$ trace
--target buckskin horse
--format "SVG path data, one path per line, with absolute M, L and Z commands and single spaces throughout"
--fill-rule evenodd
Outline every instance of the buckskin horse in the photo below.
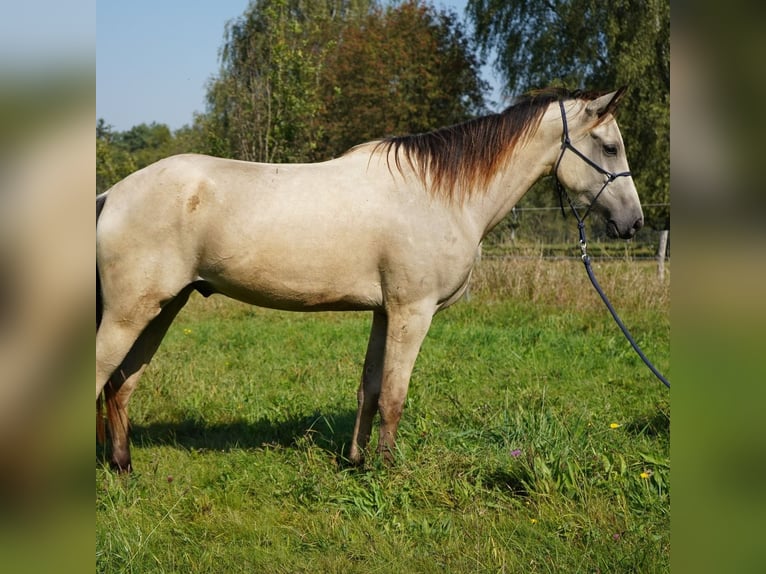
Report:
M 644 224 L 641 204 L 630 174 L 622 138 L 613 112 L 624 89 L 596 96 L 548 89 L 525 95 L 505 111 L 422 134 L 401 136 L 360 144 L 334 160 L 310 164 L 262 164 L 190 154 L 169 157 L 133 173 L 97 198 L 97 290 L 96 399 L 106 404 L 106 419 L 112 443 L 110 465 L 120 471 L 131 471 L 127 409 L 130 396 L 172 322 L 194 289 L 206 296 L 217 293 L 255 305 L 291 311 L 372 311 L 372 325 L 358 393 L 358 409 L 348 458 L 357 464 L 363 460 L 376 413 L 380 413 L 378 453 L 391 458 L 413 366 L 435 313 L 458 301 L 468 285 L 479 244 L 540 177 L 554 174 L 567 190 L 571 201 L 603 216 L 609 236 L 629 238 Z

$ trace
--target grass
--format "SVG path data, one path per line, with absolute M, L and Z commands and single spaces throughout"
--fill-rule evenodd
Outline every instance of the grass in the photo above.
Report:
M 134 474 L 118 477 L 102 467 L 103 451 L 96 449 L 96 563 L 98 572 L 665 572 L 669 570 L 669 395 L 636 357 L 592 291 L 579 262 L 535 260 L 482 261 L 475 276 L 470 298 L 437 316 L 416 365 L 401 427 L 397 461 L 389 468 L 374 460 L 361 470 L 348 466 L 344 458 L 351 437 L 357 387 L 371 318 L 366 314 L 289 314 L 250 307 L 220 298 L 193 298 L 172 328 L 131 402 Z M 595 265 L 600 281 L 649 356 L 669 378 L 669 284 L 658 285 L 653 264 L 617 261 Z

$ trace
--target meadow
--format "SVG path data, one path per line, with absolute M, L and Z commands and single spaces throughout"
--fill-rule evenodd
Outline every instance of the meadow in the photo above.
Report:
M 216 296 L 206 300 L 196 294 L 177 319 L 131 401 L 134 473 L 118 476 L 105 468 L 103 447 L 96 448 L 96 564 L 98 572 L 426 573 L 431 572 L 669 572 L 670 508 L 670 396 L 630 348 L 591 287 L 579 261 L 533 258 L 482 260 L 477 267 L 469 297 L 436 316 L 415 367 L 400 430 L 396 461 L 388 467 L 375 458 L 356 469 L 345 460 L 354 421 L 356 397 L 370 321 L 370 313 L 293 314 L 251 307 Z M 622 259 L 594 263 L 597 277 L 646 353 L 671 381 L 669 277 L 658 283 L 655 263 Z

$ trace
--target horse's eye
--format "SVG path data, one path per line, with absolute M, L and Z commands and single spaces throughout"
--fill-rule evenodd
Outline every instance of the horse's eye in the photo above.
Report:
M 618 150 L 616 145 L 608 144 L 603 145 L 603 150 L 606 155 L 613 156 L 617 155 Z

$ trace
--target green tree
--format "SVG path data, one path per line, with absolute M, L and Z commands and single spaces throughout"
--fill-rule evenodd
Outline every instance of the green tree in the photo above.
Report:
M 203 114 L 195 114 L 194 120 L 192 125 L 185 125 L 173 132 L 171 141 L 168 146 L 168 155 L 183 153 L 210 153 L 209 142 L 206 133 L 206 122 Z
M 221 55 L 221 69 L 218 77 L 212 81 L 208 89 L 208 124 L 212 150 L 217 154 L 253 161 L 278 162 L 300 161 L 310 156 L 318 138 L 320 128 L 315 121 L 321 106 L 319 94 L 320 75 L 326 52 L 334 46 L 333 35 L 339 23 L 358 10 L 365 11 L 370 2 L 347 2 L 340 0 L 317 2 L 309 0 L 254 0 L 243 15 L 227 23 Z
M 479 77 L 479 62 L 454 13 L 439 12 L 422 1 L 411 0 L 382 8 L 373 0 L 329 0 L 323 3 L 306 0 L 255 0 L 240 18 L 228 23 L 221 55 L 221 73 L 209 84 L 206 129 L 212 154 L 251 160 L 275 162 L 312 161 L 330 158 L 361 142 L 387 134 L 420 131 L 463 120 L 483 108 L 482 83 Z
M 657 229 L 669 229 L 669 208 L 650 205 L 669 203 L 669 91 L 670 83 L 669 50 L 670 8 L 668 0 L 615 0 L 611 2 L 599 2 L 595 0 L 549 0 L 542 2 L 527 0 L 468 0 L 467 11 L 475 26 L 476 37 L 485 54 L 492 50 L 497 54 L 496 68 L 504 79 L 507 93 L 516 93 L 548 85 L 563 85 L 576 88 L 609 89 L 627 84 L 629 91 L 619 110 L 619 120 L 635 180 L 644 203 L 647 223 Z
M 479 77 L 480 62 L 456 15 L 448 11 L 438 11 L 431 5 L 414 0 L 371 10 L 367 16 L 352 23 L 344 29 L 335 49 L 328 54 L 322 79 L 323 98 L 322 121 L 326 126 L 321 151 L 325 156 L 337 155 L 352 146 L 381 136 L 425 131 L 465 120 L 485 110 L 484 96 L 487 86 Z
M 192 127 L 186 126 L 172 133 L 168 125 L 156 123 L 148 124 L 142 123 L 122 132 L 114 131 L 102 118 L 97 121 L 96 132 L 96 181 L 97 193 L 101 193 L 131 173 L 165 157 L 179 153 L 190 152 L 206 152 L 207 148 L 204 133 L 204 124 L 199 117 Z
M 165 124 L 154 122 L 150 124 L 142 123 L 135 126 L 126 131 L 116 134 L 115 143 L 132 156 L 137 168 L 140 169 L 166 156 L 171 154 L 173 136 L 169 127 Z
M 96 132 L 96 192 L 101 193 L 137 169 L 136 163 L 130 153 L 115 141 L 119 138 L 119 132 L 114 132 L 111 126 L 106 123 L 102 117 L 97 121 Z

